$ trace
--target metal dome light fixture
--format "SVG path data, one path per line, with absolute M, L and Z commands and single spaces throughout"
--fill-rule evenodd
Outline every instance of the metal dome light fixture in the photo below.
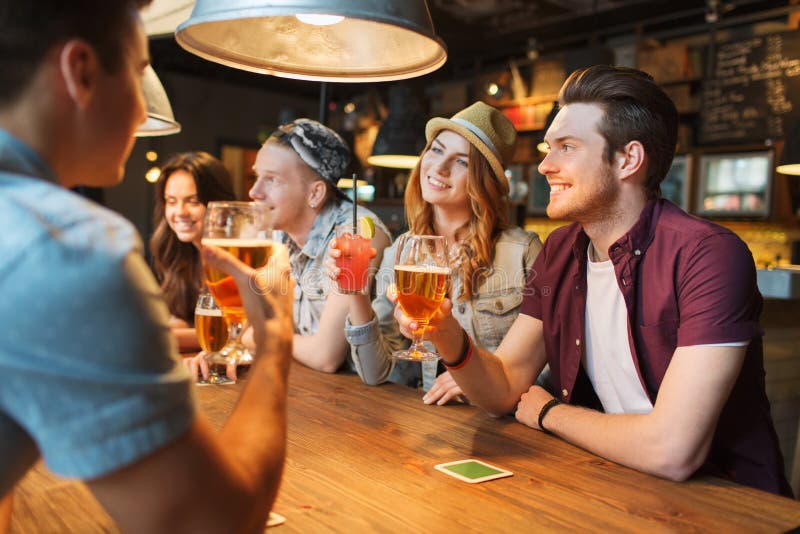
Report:
M 177 27 L 176 40 L 185 49 L 208 60 L 244 70 L 284 77 L 320 81 L 367 82 L 405 79 L 429 73 L 445 63 L 447 56 L 445 44 L 435 33 L 426 0 L 275 0 L 269 1 L 247 0 L 197 0 L 191 17 Z
M 181 132 L 181 125 L 175 120 L 172 108 L 164 87 L 152 67 L 148 65 L 145 70 L 142 77 L 142 88 L 146 102 L 147 112 L 146 121 L 140 125 L 135 134 L 136 137 L 148 137 L 168 135 Z

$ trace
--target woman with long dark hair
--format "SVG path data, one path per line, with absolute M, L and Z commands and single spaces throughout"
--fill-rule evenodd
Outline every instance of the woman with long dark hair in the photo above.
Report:
M 150 241 L 150 250 L 153 260 L 153 268 L 171 315 L 170 325 L 181 350 L 193 350 L 199 348 L 194 327 L 194 311 L 198 296 L 203 284 L 203 275 L 199 252 L 203 229 L 203 220 L 208 202 L 213 201 L 235 200 L 230 175 L 220 160 L 205 152 L 183 152 L 173 156 L 161 167 L 161 175 L 156 184 L 154 219 L 155 230 Z

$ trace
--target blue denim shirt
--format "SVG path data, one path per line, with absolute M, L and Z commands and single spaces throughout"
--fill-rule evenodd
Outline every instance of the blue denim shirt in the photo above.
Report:
M 523 296 L 527 276 L 542 245 L 537 235 L 516 227 L 504 231 L 495 247 L 495 253 L 492 268 L 488 276 L 469 300 L 454 302 L 453 315 L 476 344 L 490 351 L 495 350 L 518 315 Z M 393 268 L 398 240 L 386 249 L 377 278 L 377 296 L 372 303 L 375 316 L 371 322 L 357 326 L 351 325 L 348 318 L 345 327 L 345 334 L 351 346 L 351 356 L 358 373 L 364 382 L 372 385 L 387 381 L 400 383 L 417 387 L 421 381 L 423 389 L 429 389 L 437 374 L 437 362 L 424 362 L 421 366 L 415 362 L 394 362 L 390 356 L 393 351 L 406 348 L 410 342 L 400 332 L 399 327 L 393 315 L 395 306 L 386 296 L 386 289 L 394 280 Z M 461 282 L 458 277 L 454 277 L 452 295 L 458 295 Z
M 0 254 L 0 322 L 4 331 L 0 337 L 0 456 L 8 468 L 0 469 L 0 494 L 4 494 L 41 454 L 50 470 L 65 477 L 93 478 L 128 465 L 182 435 L 195 417 L 190 377 L 177 359 L 177 348 L 168 326 L 169 313 L 161 298 L 160 290 L 141 254 L 141 243 L 133 226 L 119 216 L 61 187 L 46 163 L 27 146 L 0 129 Z

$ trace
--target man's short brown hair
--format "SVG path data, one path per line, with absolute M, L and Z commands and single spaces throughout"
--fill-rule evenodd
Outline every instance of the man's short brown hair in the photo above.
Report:
M 596 65 L 572 73 L 562 87 L 559 96 L 560 106 L 576 103 L 597 104 L 605 111 L 597 129 L 606 141 L 605 157 L 608 163 L 613 163 L 615 154 L 623 149 L 627 143 L 635 140 L 641 142 L 648 157 L 647 176 L 645 188 L 649 197 L 656 198 L 660 196 L 660 184 L 669 170 L 675 153 L 677 138 L 678 114 L 674 103 L 664 91 L 657 85 L 649 74 L 632 68 L 603 65 Z
M 152 0 L 0 0 L 0 106 L 4 106 L 15 100 L 30 82 L 43 59 L 53 45 L 75 38 L 85 39 L 95 49 L 103 67 L 108 72 L 115 73 L 122 65 L 124 39 L 128 34 L 134 12 L 150 4 Z

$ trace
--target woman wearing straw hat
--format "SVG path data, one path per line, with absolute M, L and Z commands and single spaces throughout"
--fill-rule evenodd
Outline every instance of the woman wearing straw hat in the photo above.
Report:
M 503 169 L 513 155 L 517 134 L 511 122 L 498 110 L 478 101 L 449 119 L 433 118 L 426 125 L 427 144 L 410 176 L 405 196 L 406 216 L 411 234 L 441 235 L 447 239 L 453 270 L 450 298 L 453 306 L 453 314 L 472 339 L 483 347 L 497 347 L 518 314 L 527 275 L 542 245 L 537 235 L 509 224 L 509 185 Z M 447 372 L 437 377 L 437 362 L 418 363 L 392 360 L 391 353 L 408 345 L 394 318 L 395 300 L 392 291 L 387 295 L 393 280 L 393 268 L 398 241 L 385 251 L 377 280 L 377 298 L 371 303 L 367 295 L 351 295 L 345 332 L 357 372 L 365 383 L 373 385 L 388 381 L 423 387 L 427 392 L 435 383 L 437 394 L 426 394 L 424 402 L 443 404 L 462 393 Z M 328 270 L 332 277 L 338 275 L 332 259 L 340 255 L 334 242 L 329 253 Z

